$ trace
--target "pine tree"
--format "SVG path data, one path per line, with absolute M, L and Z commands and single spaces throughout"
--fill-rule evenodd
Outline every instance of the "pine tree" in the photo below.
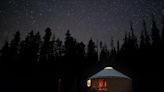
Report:
M 144 18 L 143 20 L 143 27 L 140 38 L 140 47 L 142 50 L 146 50 L 150 48 L 150 38 L 148 33 L 147 32 L 146 24 Z
M 1 50 L 1 57 L 2 61 L 0 63 L 8 63 L 9 58 L 8 57 L 10 53 L 9 50 L 9 44 L 7 40 Z
M 119 54 L 120 50 L 120 43 L 121 42 L 117 41 L 117 51 Z
M 146 24 L 144 19 L 143 22 L 143 29 L 144 35 L 145 47 L 148 48 L 150 47 L 150 40 L 149 33 L 148 35 Z
M 57 57 L 59 58 L 63 56 L 63 48 L 62 41 L 58 38 L 56 41 L 56 49 Z
M 65 56 L 69 58 L 74 58 L 72 57 L 76 56 L 76 51 L 77 47 L 76 49 L 77 45 L 77 42 L 76 41 L 71 35 L 69 30 L 68 29 L 66 33 L 65 44 Z
M 161 36 L 163 44 L 164 44 L 164 11 L 163 11 L 162 24 L 162 35 Z
M 41 46 L 40 55 L 40 63 L 43 64 L 43 63 L 46 64 L 48 63 L 48 60 L 51 53 L 51 45 L 52 45 L 50 40 L 52 33 L 51 34 L 51 30 L 52 29 L 48 28 L 45 30 L 45 34 L 43 38 L 43 42 Z
M 157 28 L 155 20 L 154 15 L 152 15 L 152 22 L 151 35 L 152 41 L 152 45 L 156 47 L 159 45 L 160 41 L 159 29 Z
M 137 38 L 134 33 L 133 24 L 131 21 L 130 26 L 131 33 L 129 37 L 130 38 L 129 41 L 130 43 L 128 44 L 130 44 L 132 49 L 135 50 L 136 50 L 138 46 L 137 43 Z
M 109 52 L 106 45 L 102 46 L 100 54 L 100 61 L 101 63 L 106 62 L 110 61 L 109 60 Z
M 10 53 L 9 58 L 11 59 L 10 62 L 10 63 L 14 63 L 14 65 L 17 61 L 18 63 L 18 58 L 20 43 L 20 33 L 21 32 L 17 31 L 14 36 L 15 37 L 11 40 L 10 47 Z
M 41 37 L 39 32 L 37 32 L 34 37 L 35 37 L 34 42 L 34 47 L 35 51 L 34 49 L 36 63 L 40 62 L 39 61 L 40 50 L 41 38 Z
M 96 50 L 96 46 L 94 41 L 91 39 L 90 38 L 87 48 L 87 57 L 88 59 L 91 64 L 95 64 L 97 62 L 98 58 Z
M 141 32 L 140 41 L 140 49 L 143 50 L 145 49 L 145 37 L 143 32 Z

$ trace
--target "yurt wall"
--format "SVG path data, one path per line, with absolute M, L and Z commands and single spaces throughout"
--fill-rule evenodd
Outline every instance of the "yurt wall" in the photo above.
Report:
M 90 80 L 93 82 L 91 82 L 91 86 L 97 90 L 97 92 L 132 92 L 132 83 L 131 79 L 124 78 L 113 77 L 109 78 L 98 78 Z

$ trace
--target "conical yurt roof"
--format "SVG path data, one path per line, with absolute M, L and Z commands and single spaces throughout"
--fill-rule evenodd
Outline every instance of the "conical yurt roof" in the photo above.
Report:
M 105 67 L 104 69 L 95 74 L 88 79 L 104 78 L 115 77 L 124 78 L 131 79 L 129 77 L 116 70 L 112 67 Z

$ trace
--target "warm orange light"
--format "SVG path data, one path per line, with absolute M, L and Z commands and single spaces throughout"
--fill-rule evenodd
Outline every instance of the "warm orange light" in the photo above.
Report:
M 99 80 L 98 87 L 101 88 L 103 87 L 103 81 L 101 80 Z
M 91 80 L 89 78 L 87 81 L 87 87 L 91 87 Z
M 107 85 L 106 81 L 104 81 L 104 87 L 108 86 Z
M 98 83 L 98 90 L 101 91 L 106 91 L 107 89 L 107 82 L 104 80 L 99 80 Z

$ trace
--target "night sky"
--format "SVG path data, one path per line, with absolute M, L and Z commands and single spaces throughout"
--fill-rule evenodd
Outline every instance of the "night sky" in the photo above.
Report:
M 136 35 L 140 34 L 142 28 L 141 27 L 143 17 L 146 21 L 148 26 L 150 27 L 151 21 L 151 14 L 154 13 L 159 28 L 161 28 L 160 24 L 162 17 L 162 12 L 164 8 L 164 0 L 1 0 L 0 3 L 0 48 L 3 45 L 5 40 L 10 40 L 13 36 L 14 33 L 19 29 L 23 38 L 26 34 L 32 30 L 36 32 L 39 31 L 43 35 L 44 31 L 47 27 L 51 28 L 53 33 L 58 37 L 63 40 L 65 36 L 67 29 L 69 29 L 72 35 L 79 41 L 84 41 L 85 43 L 91 38 L 95 40 L 102 41 L 108 45 L 110 45 L 110 40 L 112 36 L 116 42 L 116 40 L 121 40 L 127 31 L 128 32 L 130 30 L 129 25 L 129 21 L 133 21 L 134 28 Z

